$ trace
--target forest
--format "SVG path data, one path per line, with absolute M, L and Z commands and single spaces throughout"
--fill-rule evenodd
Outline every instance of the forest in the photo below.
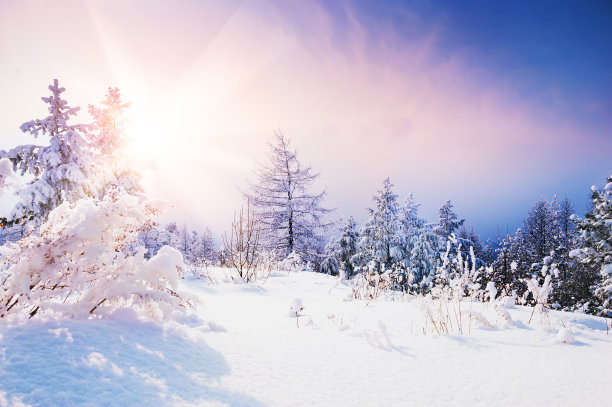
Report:
M 71 107 L 63 97 L 65 90 L 55 79 L 49 88 L 51 94 L 42 98 L 50 115 L 21 124 L 20 131 L 46 143 L 21 145 L 0 151 L 0 185 L 2 194 L 17 190 L 18 203 L 10 213 L 1 214 L 2 269 L 0 273 L 0 319 L 14 313 L 33 317 L 43 311 L 75 316 L 109 312 L 121 306 L 141 307 L 161 316 L 178 307 L 189 307 L 191 300 L 178 292 L 178 279 L 188 273 L 204 279 L 208 267 L 221 266 L 232 270 L 237 281 L 253 281 L 264 278 L 272 267 L 319 272 L 351 282 L 354 298 L 375 298 L 385 291 L 396 291 L 407 295 L 434 296 L 460 295 L 484 302 L 503 297 L 519 304 L 612 317 L 612 176 L 605 180 L 602 188 L 592 187 L 590 207 L 584 216 L 577 216 L 572 202 L 567 199 L 539 199 L 528 211 L 520 229 L 483 242 L 476 231 L 467 227 L 449 199 L 439 210 L 439 220 L 431 222 L 419 217 L 419 205 L 413 195 L 399 198 L 388 178 L 374 194 L 363 225 L 357 225 L 353 218 L 335 219 L 334 210 L 324 207 L 325 191 L 312 190 L 318 173 L 302 163 L 289 137 L 277 130 L 269 142 L 267 159 L 260 164 L 243 194 L 244 202 L 223 236 L 216 240 L 209 230 L 201 231 L 173 222 L 162 224 L 156 219 L 167 204 L 147 197 L 140 183 L 141 174 L 126 157 L 122 148 L 127 138 L 124 122 L 130 106 L 116 88 L 110 88 L 100 106 L 88 105 L 89 123 L 73 123 L 80 107 Z

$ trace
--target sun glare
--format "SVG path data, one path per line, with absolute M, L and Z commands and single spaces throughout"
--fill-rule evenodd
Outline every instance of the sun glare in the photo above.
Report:
M 164 134 L 166 134 L 169 123 L 172 119 L 160 114 L 154 109 L 145 107 L 141 107 L 136 104 L 133 104 L 127 116 L 125 129 L 126 139 L 126 148 L 125 153 L 128 158 L 133 159 L 139 162 L 154 162 L 164 154 Z

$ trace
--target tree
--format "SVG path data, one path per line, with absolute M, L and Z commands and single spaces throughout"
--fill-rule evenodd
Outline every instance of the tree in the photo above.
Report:
M 457 215 L 453 210 L 453 205 L 449 199 L 439 210 L 439 221 L 437 226 L 434 230 L 434 232 L 441 236 L 445 240 L 449 238 L 451 234 L 455 232 L 459 227 L 463 225 L 465 219 L 459 219 Z
M 431 284 L 437 264 L 438 256 L 438 247 L 439 237 L 434 233 L 423 228 L 419 233 L 412 236 L 410 244 L 411 248 L 409 263 L 409 275 L 407 283 L 409 285 L 408 289 L 413 292 L 420 293 L 426 292 L 431 288 Z
M 218 260 L 219 255 L 211 232 L 209 228 L 206 228 L 202 234 L 198 235 L 196 231 L 193 231 L 195 243 L 195 246 L 192 250 L 193 264 L 197 266 L 201 266 L 215 264 Z
M 402 232 L 401 233 L 404 239 L 406 253 L 410 253 L 412 249 L 413 238 L 421 233 L 425 225 L 425 220 L 420 218 L 418 215 L 418 210 L 421 204 L 417 204 L 413 194 L 411 193 L 407 199 L 404 206 L 400 210 L 400 219 Z
M 570 251 L 577 245 L 578 235 L 576 224 L 571 220 L 575 210 L 570 200 L 566 198 L 557 206 L 556 217 L 556 247 L 547 265 L 547 272 L 551 273 L 553 290 L 550 296 L 550 301 L 553 307 L 568 310 L 573 310 L 577 308 L 589 308 L 595 304 L 592 287 L 597 283 L 597 271 L 592 267 L 580 263 L 570 256 Z
M 580 247 L 570 252 L 571 257 L 599 272 L 601 281 L 596 290 L 596 295 L 601 302 L 601 314 L 612 318 L 612 175 L 607 179 L 607 183 L 603 191 L 599 191 L 594 185 L 592 189 L 592 204 L 590 212 L 586 214 L 584 220 L 577 217 L 573 218 L 580 232 Z
M 313 173 L 310 167 L 303 167 L 297 156 L 297 152 L 291 148 L 290 141 L 280 132 L 276 132 L 273 141 L 269 144 L 268 163 L 260 165 L 256 172 L 256 181 L 249 184 L 250 192 L 243 194 L 252 205 L 261 224 L 261 242 L 264 249 L 279 251 L 284 258 L 294 251 L 304 260 L 319 264 L 319 257 L 322 250 L 322 231 L 328 226 L 322 218 L 331 211 L 320 206 L 326 192 L 312 193 L 310 188 L 319 175 Z
M 486 257 L 485 249 L 479 234 L 475 232 L 472 227 L 469 231 L 463 226 L 458 233 L 457 238 L 461 243 L 462 257 L 468 260 L 469 267 L 472 268 L 472 259 L 470 254 L 470 250 L 473 250 L 476 262 L 475 267 L 479 268 L 487 265 L 484 257 Z
M 495 261 L 491 264 L 492 272 L 490 279 L 495 285 L 497 289 L 496 293 L 507 295 L 511 295 L 515 285 L 515 277 L 514 273 L 516 264 L 514 261 L 511 249 L 514 245 L 514 237 L 508 234 L 503 238 L 498 235 L 497 239 L 497 243 L 495 251 L 496 257 Z
M 355 269 L 351 261 L 354 255 L 357 254 L 359 241 L 359 234 L 357 230 L 357 226 L 352 215 L 345 222 L 340 231 L 341 233 L 338 239 L 332 238 L 326 247 L 324 259 L 321 266 L 321 271 L 331 275 L 338 275 L 342 269 L 344 278 L 351 278 L 355 273 Z
M 51 95 L 41 99 L 47 104 L 50 115 L 42 119 L 36 119 L 22 124 L 20 128 L 24 133 L 28 133 L 36 138 L 40 135 L 49 137 L 49 146 L 22 145 L 5 152 L 1 152 L 0 156 L 8 158 L 13 163 L 13 169 L 21 175 L 29 174 L 34 177 L 19 194 L 20 200 L 12 212 L 2 223 L 10 225 L 17 222 L 32 221 L 32 227 L 36 227 L 46 220 L 51 211 L 65 201 L 73 203 L 82 198 L 93 195 L 91 185 L 88 180 L 93 163 L 87 142 L 83 135 L 87 132 L 86 126 L 81 124 L 69 124 L 70 119 L 80 111 L 78 107 L 70 107 L 61 95 L 66 89 L 59 86 L 57 78 L 49 88 Z
M 369 216 L 360 233 L 359 252 L 353 257 L 353 261 L 363 269 L 367 267 L 372 267 L 379 272 L 391 269 L 394 264 L 398 264 L 405 259 L 405 246 L 402 231 L 402 227 L 398 197 L 391 189 L 393 185 L 388 178 L 383 181 L 383 188 L 373 198 L 376 207 L 367 209 Z
M 223 240 L 225 251 L 228 255 L 228 263 L 237 271 L 239 276 L 248 282 L 257 278 L 257 267 L 260 261 L 259 244 L 259 238 L 260 234 L 258 222 L 255 214 L 247 203 L 246 215 L 242 206 L 241 208 L 238 217 L 234 213 L 234 219 L 232 223 L 231 232 L 229 237 L 226 232 L 223 236 Z
M 102 173 L 101 169 L 112 154 L 103 143 L 90 145 L 85 138 L 86 126 L 68 124 L 69 119 L 76 114 L 79 108 L 70 108 L 60 94 L 64 92 L 56 80 L 49 88 L 53 95 L 42 100 L 49 105 L 50 116 L 25 123 L 20 128 L 36 137 L 41 134 L 49 137 L 50 146 L 22 145 L 2 154 L 21 175 L 30 174 L 33 178 L 22 192 L 22 201 L 12 213 L 10 223 L 22 223 L 27 220 L 39 228 L 23 237 L 18 243 L 7 245 L 0 253 L 5 267 L 0 270 L 0 318 L 13 314 L 33 316 L 43 313 L 57 314 L 69 317 L 88 317 L 92 314 L 108 314 L 119 308 L 128 307 L 160 319 L 169 315 L 175 308 L 189 305 L 190 300 L 178 292 L 178 279 L 183 263 L 181 253 L 170 247 L 163 247 L 148 259 L 138 236 L 151 230 L 154 216 L 161 211 L 161 202 L 144 202 L 144 197 L 129 194 L 126 188 L 112 188 L 112 193 L 102 194 L 98 193 L 103 183 L 94 175 Z M 0 160 L 3 175 L 6 161 Z
M 99 184 L 97 193 L 99 197 L 117 190 L 124 190 L 131 194 L 138 194 L 144 191 L 140 182 L 140 173 L 129 164 L 124 153 L 127 137 L 125 131 L 125 116 L 130 104 L 122 101 L 119 89 L 109 87 L 106 97 L 101 103 L 102 107 L 99 108 L 93 105 L 89 105 L 89 113 L 94 119 L 86 136 L 94 153 L 94 157 L 97 162 L 96 169 Z
M 550 256 L 557 246 L 557 235 L 559 237 L 556 207 L 557 203 L 556 197 L 550 204 L 544 198 L 540 198 L 532 207 L 529 212 L 527 217 L 523 222 L 522 232 L 525 239 L 524 249 L 528 260 L 530 264 L 526 266 L 530 267 L 533 264 L 541 262 L 545 257 Z

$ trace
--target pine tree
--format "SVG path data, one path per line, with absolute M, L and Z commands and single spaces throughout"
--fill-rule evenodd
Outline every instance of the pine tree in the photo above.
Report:
M 522 232 L 525 238 L 525 244 L 524 249 L 531 264 L 535 264 L 541 262 L 545 257 L 550 256 L 557 246 L 558 226 L 556 209 L 557 203 L 556 198 L 549 204 L 544 198 L 540 198 L 532 207 L 529 212 L 528 217 L 524 220 L 523 225 Z
M 422 293 L 427 292 L 431 287 L 432 281 L 438 260 L 438 251 L 439 237 L 432 232 L 422 228 L 418 233 L 412 236 L 410 244 L 411 248 L 408 266 L 409 272 L 409 276 L 407 280 L 408 288 L 409 292 Z
M 321 266 L 321 271 L 328 274 L 337 275 L 342 271 L 345 278 L 350 278 L 355 274 L 355 270 L 351 260 L 358 250 L 359 236 L 354 219 L 351 215 L 345 222 L 340 231 L 340 235 L 338 239 L 332 238 L 326 247 L 324 260 Z
M 550 302 L 556 307 L 567 310 L 573 310 L 577 308 L 582 308 L 587 304 L 594 305 L 591 287 L 596 284 L 597 276 L 592 267 L 581 264 L 569 256 L 570 250 L 577 245 L 578 234 L 576 226 L 572 219 L 575 210 L 570 200 L 566 198 L 558 204 L 556 215 L 556 230 L 557 234 L 556 238 L 557 246 L 546 269 L 552 276 L 553 290 L 550 297 Z
M 418 216 L 418 210 L 421 204 L 417 204 L 413 194 L 411 193 L 407 199 L 405 205 L 400 210 L 401 234 L 405 242 L 405 253 L 410 253 L 412 249 L 413 237 L 419 235 L 425 226 L 425 220 Z
M 310 188 L 319 175 L 313 173 L 310 167 L 304 167 L 298 159 L 296 151 L 291 148 L 290 140 L 278 131 L 269 147 L 268 164 L 260 165 L 256 172 L 257 181 L 250 184 L 250 192 L 244 194 L 255 210 L 262 228 L 261 241 L 264 249 L 278 251 L 283 258 L 294 252 L 306 261 L 319 265 L 322 248 L 322 233 L 328 225 L 322 218 L 331 211 L 320 206 L 326 192 L 313 194 Z
M 217 249 L 211 232 L 209 228 L 206 228 L 202 234 L 198 236 L 197 240 L 196 245 L 193 251 L 194 260 L 194 264 L 198 266 L 216 264 L 219 258 L 219 254 Z M 196 234 L 195 230 L 193 233 Z
M 20 193 L 20 201 L 8 217 L 1 220 L 4 225 L 18 222 L 31 221 L 32 227 L 36 227 L 46 220 L 50 212 L 64 201 L 75 202 L 79 199 L 93 194 L 88 180 L 93 163 L 87 142 L 83 135 L 88 131 L 85 125 L 77 124 L 69 124 L 70 119 L 80 111 L 78 107 L 70 107 L 61 95 L 65 91 L 56 78 L 50 88 L 51 96 L 41 98 L 48 106 L 49 116 L 27 122 L 21 125 L 20 130 L 37 138 L 41 135 L 49 137 L 49 145 L 44 146 L 34 145 L 22 145 L 0 154 L 0 156 L 11 160 L 14 170 L 21 175 L 29 174 L 34 177 Z
M 457 238 L 461 244 L 462 255 L 464 259 L 467 259 L 470 269 L 472 266 L 472 257 L 469 250 L 473 250 L 476 261 L 475 267 L 478 268 L 486 266 L 486 261 L 484 260 L 485 254 L 484 246 L 480 238 L 479 234 L 475 232 L 472 227 L 469 231 L 463 226 L 459 231 Z
M 125 116 L 130 104 L 122 101 L 119 89 L 109 87 L 106 97 L 101 103 L 101 108 L 89 104 L 89 113 L 94 118 L 87 136 L 91 147 L 94 151 L 94 157 L 97 162 L 96 169 L 96 177 L 99 184 L 98 196 L 102 197 L 108 193 L 123 190 L 131 194 L 138 194 L 143 192 L 140 180 L 141 175 L 128 161 L 124 153 L 127 140 L 125 129 Z
M 492 265 L 492 273 L 490 277 L 491 280 L 495 285 L 499 294 L 511 295 L 513 286 L 515 281 L 515 278 L 512 266 L 513 260 L 511 250 L 512 245 L 513 247 L 513 237 L 508 234 L 503 238 L 498 236 L 497 241 L 496 258 Z
M 402 227 L 398 197 L 391 189 L 393 185 L 387 177 L 383 184 L 383 189 L 378 191 L 378 194 L 374 196 L 375 207 L 367 209 L 369 216 L 360 233 L 361 237 L 359 245 L 359 251 L 353 258 L 353 262 L 363 268 L 372 267 L 379 272 L 391 269 L 394 265 L 398 265 L 405 260 L 406 255 L 404 251 L 405 247 L 403 243 Z
M 458 230 L 459 227 L 463 225 L 465 219 L 459 219 L 458 215 L 453 211 L 453 205 L 449 199 L 439 210 L 439 221 L 437 226 L 434 230 L 434 232 L 441 236 L 445 240 L 449 238 L 451 234 Z
M 573 217 L 580 232 L 580 248 L 574 250 L 569 254 L 583 264 L 599 272 L 601 280 L 596 290 L 596 296 L 601 302 L 601 314 L 612 318 L 612 175 L 607 179 L 607 183 L 603 191 L 599 191 L 596 187 L 592 187 L 592 204 L 590 212 L 586 214 L 584 219 Z

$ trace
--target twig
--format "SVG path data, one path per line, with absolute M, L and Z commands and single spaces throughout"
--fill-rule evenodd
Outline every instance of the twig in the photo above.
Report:
M 528 322 L 529 325 L 531 321 L 534 314 L 536 308 L 538 304 L 538 301 L 539 293 L 537 297 L 536 295 L 536 303 L 534 307 L 533 308 L 530 318 Z
M 434 327 L 438 333 L 438 335 L 442 335 L 440 333 L 440 331 L 437 326 L 431 315 L 428 308 L 427 312 L 434 326 Z

